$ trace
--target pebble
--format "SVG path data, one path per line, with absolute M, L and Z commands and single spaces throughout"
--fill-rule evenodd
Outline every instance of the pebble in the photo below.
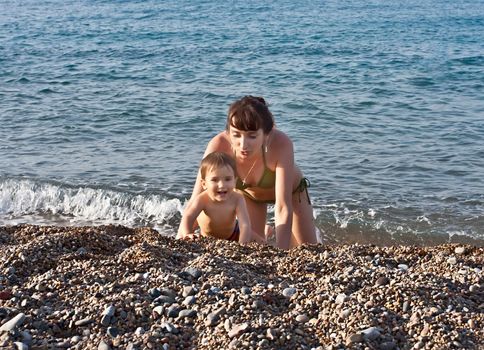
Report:
M 94 321 L 90 318 L 85 318 L 80 320 L 79 320 L 75 322 L 75 325 L 80 327 L 85 326 L 93 322 Z
M 339 305 L 343 304 L 347 299 L 347 295 L 343 293 L 339 294 L 338 294 L 335 299 L 335 303 Z
M 454 251 L 456 253 L 454 254 L 460 255 L 464 254 L 466 251 L 465 247 L 456 247 Z
M 248 329 L 249 325 L 248 323 L 243 323 L 233 326 L 232 328 L 228 333 L 228 335 L 230 338 L 237 337 Z
M 284 297 L 289 298 L 290 298 L 297 293 L 297 289 L 292 287 L 287 287 L 289 288 L 285 288 L 282 293 Z
M 447 259 L 447 262 L 452 265 L 458 264 L 457 263 L 457 259 L 455 257 L 451 257 Z
M 202 271 L 196 268 L 192 267 L 188 267 L 185 271 L 186 273 L 195 279 L 199 279 L 202 275 Z
M 192 286 L 185 286 L 183 287 L 183 291 L 182 293 L 183 297 L 186 297 L 194 295 L 197 293 L 197 289 Z
M 376 282 L 376 286 L 384 286 L 390 283 L 390 281 L 388 277 L 384 276 L 380 277 L 379 277 Z
M 309 321 L 309 317 L 307 315 L 303 314 L 296 316 L 296 321 L 301 323 L 305 323 Z
M 188 306 L 193 305 L 196 301 L 196 297 L 192 296 L 187 296 L 182 303 L 183 305 Z
M 29 348 L 29 346 L 28 345 L 21 342 L 14 342 L 15 346 L 16 346 L 17 350 L 28 350 Z
M 20 313 L 5 323 L 0 327 L 0 333 L 3 332 L 8 332 L 12 331 L 18 326 L 22 324 L 25 319 L 25 315 L 24 313 Z
M 119 330 L 115 327 L 108 327 L 107 332 L 107 333 L 110 337 L 115 338 L 119 335 Z
M 197 311 L 192 309 L 183 309 L 185 310 L 181 310 L 178 315 L 179 318 L 193 318 L 197 316 Z
M 362 334 L 364 338 L 369 340 L 372 341 L 378 338 L 380 335 L 381 334 L 379 329 L 375 327 L 371 327 L 361 331 Z
M 110 350 L 111 348 L 106 342 L 102 341 L 101 341 L 98 346 L 98 350 Z

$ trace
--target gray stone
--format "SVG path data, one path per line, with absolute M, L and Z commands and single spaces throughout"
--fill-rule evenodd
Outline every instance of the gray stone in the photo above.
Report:
M 17 350 L 27 350 L 29 349 L 28 345 L 21 342 L 16 342 L 14 343 L 15 345 Z
M 163 326 L 169 333 L 174 334 L 178 334 L 179 332 L 178 328 L 172 324 L 168 322 L 165 322 L 163 325 Z
M 108 344 L 103 341 L 101 341 L 98 346 L 98 350 L 110 350 L 111 348 Z
M 250 295 L 252 292 L 250 288 L 245 286 L 241 288 L 241 293 L 245 295 Z
M 378 278 L 376 282 L 376 286 L 384 286 L 390 283 L 390 281 L 387 276 L 383 276 L 379 278 Z
M 28 332 L 27 331 L 23 331 L 20 333 L 22 338 L 22 342 L 29 346 L 31 345 L 33 339 L 32 335 Z
M 190 295 L 195 295 L 197 292 L 196 288 L 195 288 L 192 286 L 185 286 L 182 293 L 183 297 L 192 296 Z
M 107 332 L 107 333 L 110 337 L 115 338 L 119 335 L 119 330 L 115 327 L 108 327 Z
M 178 317 L 179 314 L 181 309 L 178 305 L 173 305 L 169 307 L 167 311 L 167 316 L 171 318 L 175 318 Z
M 161 295 L 167 296 L 173 299 L 176 299 L 177 295 L 177 293 L 173 290 L 169 288 L 161 288 L 160 291 Z
M 13 330 L 18 326 L 22 324 L 25 319 L 25 315 L 24 313 L 20 313 L 14 317 L 10 320 L 8 321 L 0 327 L 0 332 L 9 332 Z
M 85 318 L 80 320 L 79 320 L 75 322 L 75 325 L 80 327 L 85 326 L 93 322 L 94 321 L 90 318 Z
M 347 299 L 347 295 L 343 293 L 339 294 L 338 294 L 335 300 L 335 303 L 340 305 L 344 303 Z
M 103 316 L 104 315 L 111 317 L 114 316 L 115 312 L 115 307 L 113 305 L 109 305 L 103 312 Z
M 349 335 L 346 339 L 346 344 L 349 345 L 357 343 L 363 342 L 364 338 L 364 335 L 361 333 L 356 333 Z
M 376 327 L 371 327 L 366 329 L 361 332 L 363 334 L 364 338 L 369 340 L 371 341 L 377 339 L 380 335 L 380 330 Z
M 247 323 L 244 323 L 236 325 L 228 332 L 228 335 L 230 338 L 237 337 L 243 333 L 249 328 L 249 324 Z
M 393 350 L 397 349 L 397 344 L 391 341 L 387 342 L 384 342 L 379 345 L 379 350 Z
M 192 267 L 188 267 L 185 271 L 186 273 L 195 279 L 199 279 L 202 275 L 202 271 L 196 268 Z
M 180 311 L 178 317 L 181 318 L 192 318 L 196 317 L 197 313 L 198 312 L 192 309 L 185 309 Z
M 303 314 L 296 316 L 296 321 L 301 323 L 305 323 L 309 321 L 309 317 L 307 315 Z
M 454 254 L 460 255 L 464 254 L 466 251 L 465 247 L 456 247 L 454 251 L 456 253 Z
M 188 306 L 192 305 L 196 302 L 196 298 L 193 296 L 187 296 L 182 303 L 183 305 Z
M 170 296 L 165 295 L 161 295 L 155 299 L 154 302 L 156 304 L 173 304 L 175 301 L 175 299 Z
M 296 288 L 288 287 L 289 288 L 285 288 L 282 293 L 284 297 L 289 298 L 291 298 L 295 293 L 296 295 L 297 290 Z
M 101 319 L 101 325 L 105 326 L 106 328 L 111 322 L 112 317 L 108 315 L 103 315 Z

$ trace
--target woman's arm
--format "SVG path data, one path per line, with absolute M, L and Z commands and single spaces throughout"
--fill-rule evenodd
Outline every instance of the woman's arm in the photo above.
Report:
M 245 201 L 242 194 L 237 193 L 233 193 L 237 195 L 237 199 L 236 214 L 239 226 L 240 233 L 239 240 L 239 244 L 244 244 L 249 243 L 253 239 L 252 235 L 252 231 L 250 219 Z
M 273 149 L 277 154 L 275 193 L 275 205 L 274 209 L 275 217 L 276 245 L 280 248 L 285 249 L 289 249 L 290 245 L 293 218 L 292 193 L 294 170 L 294 154 L 292 142 L 284 135 L 277 143 L 277 145 L 273 145 Z

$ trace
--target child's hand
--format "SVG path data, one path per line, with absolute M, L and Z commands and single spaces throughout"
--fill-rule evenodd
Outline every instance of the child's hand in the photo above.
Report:
M 188 233 L 190 234 L 178 235 L 177 235 L 176 239 L 189 240 L 195 240 L 197 239 L 199 235 L 194 233 Z

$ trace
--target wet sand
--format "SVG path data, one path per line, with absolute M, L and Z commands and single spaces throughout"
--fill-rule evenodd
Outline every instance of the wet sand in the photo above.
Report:
M 484 283 L 483 278 L 484 248 L 460 243 L 446 244 L 430 247 L 400 245 L 384 247 L 357 244 L 304 246 L 288 251 L 257 245 L 241 246 L 236 243 L 209 239 L 186 242 L 162 236 L 150 228 L 133 229 L 115 226 L 91 227 L 42 227 L 27 225 L 0 228 L 0 349 L 349 349 L 484 349 Z

